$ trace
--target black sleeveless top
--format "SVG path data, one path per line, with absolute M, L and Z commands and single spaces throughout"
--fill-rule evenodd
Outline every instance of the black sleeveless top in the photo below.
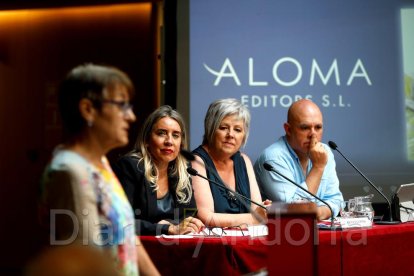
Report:
M 238 198 L 226 190 L 211 182 L 209 182 L 210 187 L 214 202 L 214 211 L 217 213 L 229 213 L 233 214 L 250 212 L 250 203 L 246 201 L 244 205 Z M 245 162 L 239 151 L 231 157 L 234 163 L 234 171 L 236 182 L 236 192 L 250 199 L 250 185 Z M 223 185 L 225 185 L 222 181 L 211 158 L 201 145 L 194 150 L 193 153 L 201 157 L 206 165 L 207 177 L 208 178 L 217 182 Z

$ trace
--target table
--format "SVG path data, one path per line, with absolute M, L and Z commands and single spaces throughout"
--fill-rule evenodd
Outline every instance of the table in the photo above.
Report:
M 146 236 L 142 236 L 141 240 L 150 256 L 162 275 L 213 275 L 218 273 L 221 275 L 237 275 L 258 270 L 266 266 L 267 247 L 262 244 L 267 240 L 263 238 L 237 237 L 211 237 L 183 238 L 171 239 Z
M 369 229 L 356 229 L 339 231 L 319 230 L 317 234 L 317 275 L 414 275 L 414 266 L 410 264 L 414 257 L 414 222 L 397 225 L 375 225 Z M 150 236 L 142 236 L 141 240 L 152 259 L 162 275 L 205 275 L 209 274 L 224 275 L 238 275 L 260 270 L 272 264 L 268 264 L 267 257 L 269 250 L 274 250 L 283 257 L 283 252 L 278 252 L 278 245 L 270 245 L 265 237 L 220 237 L 168 238 L 158 238 Z M 297 259 L 298 266 L 301 262 L 301 256 L 290 256 Z
M 414 223 L 410 222 L 397 225 L 375 225 L 373 228 L 366 231 L 356 230 L 348 230 L 342 232 L 342 259 L 343 275 L 414 275 L 414 266 L 412 263 L 414 260 Z

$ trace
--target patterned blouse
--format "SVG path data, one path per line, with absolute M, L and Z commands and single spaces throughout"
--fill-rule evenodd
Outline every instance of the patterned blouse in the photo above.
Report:
M 52 160 L 45 170 L 42 181 L 41 190 L 40 214 L 44 225 L 49 229 L 49 245 L 67 245 L 73 242 L 95 246 L 106 252 L 113 258 L 117 269 L 124 275 L 138 275 L 136 241 L 133 211 L 118 180 L 114 174 L 107 159 L 103 158 L 103 168 L 97 168 L 75 152 L 67 150 L 57 149 Z

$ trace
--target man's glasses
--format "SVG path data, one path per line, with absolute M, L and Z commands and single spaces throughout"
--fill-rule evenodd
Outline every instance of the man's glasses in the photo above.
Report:
M 110 104 L 116 105 L 125 115 L 128 111 L 132 110 L 133 106 L 133 105 L 126 101 L 119 101 L 113 100 L 105 99 L 100 102 Z

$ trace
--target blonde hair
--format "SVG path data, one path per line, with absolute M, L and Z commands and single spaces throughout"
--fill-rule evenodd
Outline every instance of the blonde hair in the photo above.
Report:
M 148 116 L 144 123 L 135 145 L 135 149 L 129 153 L 130 156 L 134 156 L 138 158 L 138 163 L 143 162 L 144 166 L 144 174 L 146 179 L 151 183 L 151 186 L 155 191 L 159 189 L 157 182 L 159 173 L 152 156 L 146 146 L 148 143 L 154 125 L 162 118 L 167 117 L 174 119 L 179 125 L 181 129 L 181 142 L 180 149 L 187 149 L 187 136 L 184 121 L 179 113 L 167 105 L 165 105 L 160 107 Z M 170 163 L 169 176 L 177 177 L 176 195 L 179 203 L 187 203 L 191 200 L 192 192 L 192 188 L 189 175 L 187 171 L 187 162 L 185 158 L 179 154 L 175 160 Z

